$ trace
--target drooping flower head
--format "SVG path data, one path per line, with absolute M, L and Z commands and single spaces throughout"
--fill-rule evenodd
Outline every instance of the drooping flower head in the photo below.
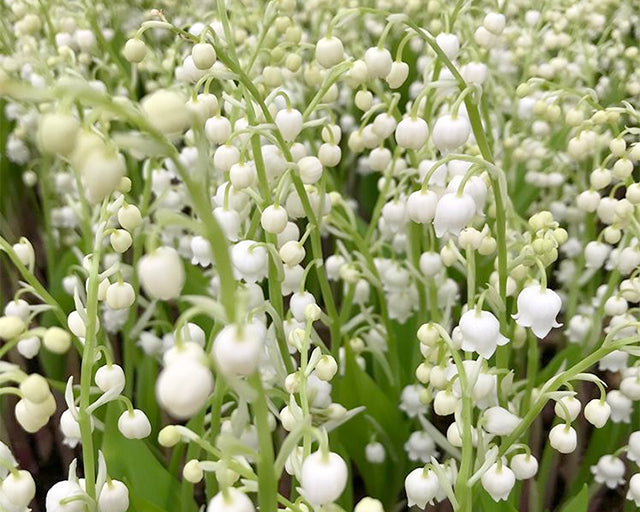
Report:
M 512 316 L 521 327 L 530 327 L 536 336 L 541 339 L 545 337 L 553 328 L 561 327 L 561 324 L 556 321 L 556 317 L 560 311 L 562 303 L 558 294 L 552 290 L 544 288 L 537 284 L 534 284 L 523 289 L 520 293 L 517 300 L 518 313 Z

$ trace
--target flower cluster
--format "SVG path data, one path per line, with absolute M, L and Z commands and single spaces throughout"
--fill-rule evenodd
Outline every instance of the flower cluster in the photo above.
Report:
M 46 512 L 124 512 L 130 509 L 236 512 L 380 511 L 448 502 L 455 512 L 470 512 L 479 496 L 498 501 L 525 499 L 538 511 L 573 497 L 585 483 L 603 484 L 590 498 L 602 504 L 608 490 L 627 485 L 627 499 L 640 506 L 640 475 L 627 476 L 629 464 L 640 461 L 635 402 L 640 400 L 640 187 L 639 14 L 628 1 L 484 2 L 431 0 L 215 2 L 215 10 L 197 2 L 162 1 L 149 12 L 127 2 L 83 2 L 84 12 L 61 0 L 4 0 L 0 53 L 1 145 L 16 186 L 41 211 L 37 233 L 20 223 L 0 235 L 0 248 L 17 277 L 0 318 L 0 393 L 19 397 L 11 403 L 17 423 L 30 434 L 47 427 L 53 416 L 65 443 L 82 458 L 83 479 L 77 476 L 75 461 L 46 495 Z M 27 510 L 36 494 L 33 480 L 0 443 L 0 509 Z M 555 456 L 581 454 L 585 467 L 571 475 L 552 468 Z

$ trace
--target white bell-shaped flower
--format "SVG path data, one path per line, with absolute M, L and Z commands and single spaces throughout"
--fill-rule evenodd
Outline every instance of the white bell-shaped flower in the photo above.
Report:
M 634 501 L 636 506 L 640 507 L 640 473 L 636 473 L 630 478 L 629 483 L 629 488 L 626 497 L 629 500 Z
M 507 500 L 509 495 L 515 484 L 516 479 L 513 471 L 504 464 L 495 463 L 481 476 L 481 482 L 483 487 L 491 496 L 496 502 L 503 500 Z
M 237 489 L 231 487 L 215 495 L 210 501 L 207 508 L 207 512 L 255 512 L 255 508 L 250 498 L 245 494 Z
M 435 146 L 442 152 L 449 152 L 465 144 L 467 141 L 471 132 L 471 127 L 468 119 L 462 115 L 454 117 L 451 115 L 445 115 L 437 119 L 432 131 L 432 140 Z
M 584 415 L 588 422 L 595 426 L 597 428 L 601 428 L 606 424 L 610 417 L 611 413 L 611 408 L 607 402 L 599 399 L 594 399 L 587 403 L 584 409 Z
M 419 190 L 409 195 L 406 205 L 406 211 L 409 218 L 414 222 L 424 224 L 432 221 L 434 217 L 436 208 L 438 201 L 438 196 L 435 192 Z
M 244 240 L 235 244 L 231 250 L 231 257 L 234 267 L 245 281 L 250 283 L 260 281 L 267 275 L 267 266 L 268 262 L 266 249 L 252 240 Z
M 491 313 L 487 311 L 477 311 L 473 309 L 463 314 L 460 320 L 459 325 L 462 336 L 462 341 L 461 348 L 466 351 L 476 352 L 486 359 L 490 358 L 493 354 L 498 346 L 502 346 L 510 341 L 500 333 L 500 324 L 497 318 Z
M 415 461 L 419 461 L 425 463 L 430 461 L 431 457 L 437 457 L 439 454 L 435 442 L 429 433 L 422 431 L 415 431 L 410 436 L 404 446 L 410 460 Z
M 415 505 L 423 510 L 427 504 L 433 504 L 436 496 L 439 490 L 439 484 L 437 475 L 431 469 L 417 468 L 409 473 L 405 479 L 405 491 L 407 496 L 409 508 Z
M 628 445 L 627 456 L 628 459 L 637 463 L 640 463 L 640 431 L 636 431 L 630 434 L 627 445 Z
M 143 288 L 146 294 L 153 298 L 168 300 L 173 299 L 179 296 L 186 278 L 184 268 L 181 260 L 176 250 L 170 247 L 162 247 L 157 249 L 152 253 L 144 256 L 140 259 L 137 266 L 138 274 Z
M 558 294 L 552 290 L 544 288 L 537 284 L 534 284 L 523 289 L 520 293 L 517 299 L 518 313 L 512 316 L 521 327 L 530 327 L 536 336 L 541 339 L 545 337 L 552 329 L 563 325 L 556 321 L 556 317 L 560 311 L 562 302 Z
M 511 468 L 517 480 L 525 480 L 534 477 L 538 470 L 538 461 L 533 455 L 521 453 L 513 456 L 510 462 Z
M 458 236 L 462 230 L 473 217 L 476 210 L 476 204 L 473 197 L 465 193 L 460 194 L 454 193 L 445 193 L 438 202 L 435 213 L 434 222 L 434 226 L 437 238 L 441 238 L 446 234 Z
M 127 486 L 121 481 L 113 479 L 106 482 L 102 489 L 98 498 L 98 512 L 125 512 L 129 507 L 129 492 Z
M 487 409 L 484 413 L 484 429 L 491 434 L 501 436 L 505 436 L 509 435 L 517 428 L 521 421 L 521 418 L 507 410 L 499 406 L 495 406 Z
M 571 453 L 576 449 L 577 443 L 577 432 L 569 425 L 562 423 L 552 428 L 549 434 L 550 445 L 559 452 L 565 454 Z
M 244 376 L 250 375 L 257 367 L 262 354 L 266 335 L 266 330 L 263 324 L 258 321 L 243 325 L 229 325 L 222 329 L 215 338 L 213 346 L 213 354 L 221 372 L 227 375 Z
M 596 482 L 606 485 L 609 489 L 613 489 L 625 483 L 624 477 L 626 469 L 625 465 L 621 459 L 612 455 L 601 456 L 596 465 L 595 465 L 590 468 Z
M 47 493 L 45 505 L 46 507 L 46 512 L 82 512 L 85 508 L 85 502 L 78 499 L 73 500 L 73 498 L 79 498 L 85 494 L 78 483 L 67 480 L 56 483 Z
M 213 388 L 213 378 L 210 370 L 194 358 L 187 356 L 178 356 L 162 370 L 156 382 L 156 394 L 159 404 L 172 416 L 179 419 L 185 419 L 191 417 L 204 406 Z
M 346 463 L 338 454 L 331 452 L 324 453 L 320 450 L 309 455 L 303 462 L 300 481 L 303 495 L 312 505 L 325 505 L 333 502 L 339 498 L 346 486 L 348 475 L 348 469 Z

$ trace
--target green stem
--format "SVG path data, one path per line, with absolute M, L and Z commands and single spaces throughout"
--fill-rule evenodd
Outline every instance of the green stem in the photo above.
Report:
M 95 238 L 88 279 L 88 287 L 86 308 L 87 320 L 85 341 L 82 353 L 80 390 L 79 425 L 81 434 L 83 462 L 86 485 L 86 491 L 90 498 L 96 499 L 96 472 L 93 442 L 93 435 L 91 429 L 91 416 L 88 410 L 91 402 L 91 385 L 95 360 L 95 352 L 97 344 L 98 296 L 98 278 L 101 255 L 103 245 L 102 234 L 103 226 L 102 221 L 106 213 L 107 200 L 102 205 L 99 220 L 98 229 Z
M 268 422 L 269 411 L 267 405 L 267 398 L 260 377 L 259 373 L 255 372 L 249 379 L 250 383 L 258 393 L 257 399 L 251 404 L 256 422 L 256 427 L 258 432 L 259 448 L 257 465 L 258 473 L 258 501 L 260 510 L 269 511 L 277 511 L 278 494 L 277 481 L 274 465 L 274 452 L 272 440 Z

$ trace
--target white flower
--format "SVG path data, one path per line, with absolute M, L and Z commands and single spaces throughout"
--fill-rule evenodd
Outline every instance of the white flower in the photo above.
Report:
M 600 458 L 597 464 L 590 468 L 596 482 L 605 484 L 608 488 L 613 489 L 625 483 L 624 475 L 626 470 L 625 466 L 622 460 L 611 455 L 605 455 Z
M 585 264 L 586 268 L 596 269 L 601 268 L 604 264 L 611 251 L 611 246 L 598 241 L 591 241 L 586 245 L 584 250 Z
M 386 452 L 384 446 L 379 442 L 370 442 L 365 447 L 365 456 L 368 463 L 375 464 L 379 464 L 383 463 L 386 457 Z
M 629 487 L 628 492 L 626 496 L 627 500 L 633 500 L 636 506 L 640 507 L 640 472 L 632 476 L 629 481 Z
M 581 402 L 573 396 L 566 396 L 559 399 L 556 403 L 554 407 L 554 411 L 557 416 L 563 420 L 572 422 L 576 419 L 579 414 L 581 410 Z M 569 416 L 567 419 L 567 412 Z
M 36 486 L 32 476 L 28 471 L 23 470 L 19 470 L 9 474 L 1 483 L 0 491 L 12 506 L 20 508 L 26 508 L 36 495 Z
M 367 49 L 364 56 L 364 60 L 369 75 L 374 78 L 381 78 L 383 79 L 388 76 L 391 70 L 393 60 L 390 52 L 385 48 L 372 47 Z
M 156 249 L 153 253 L 143 256 L 139 261 L 137 267 L 139 277 L 145 293 L 151 297 L 166 300 L 177 298 L 182 290 L 186 278 L 184 268 L 181 260 L 176 250 L 170 247 L 163 247 Z
M 574 315 L 569 321 L 566 330 L 566 334 L 567 338 L 570 343 L 581 343 L 587 335 L 591 326 L 591 319 L 585 315 Z
M 276 114 L 275 123 L 281 133 L 283 138 L 288 142 L 294 141 L 301 131 L 303 126 L 303 118 L 301 113 L 295 109 L 288 108 L 281 110 Z
M 209 369 L 190 356 L 178 356 L 161 371 L 156 383 L 156 394 L 159 404 L 170 414 L 176 418 L 183 419 L 191 417 L 204 406 L 213 388 L 213 378 Z
M 512 316 L 521 327 L 530 327 L 536 336 L 541 339 L 545 337 L 553 328 L 562 326 L 556 321 L 556 317 L 560 311 L 562 302 L 558 294 L 550 289 L 542 288 L 539 284 L 534 284 L 523 289 L 520 293 L 517 299 L 518 313 Z
M 366 496 L 359 501 L 354 508 L 353 512 L 384 512 L 384 508 L 382 503 L 380 500 Z
M 532 454 L 516 454 L 510 461 L 511 468 L 517 480 L 524 480 L 534 477 L 538 470 L 538 461 Z
M 114 310 L 127 309 L 133 305 L 135 301 L 135 292 L 131 284 L 124 282 L 117 282 L 109 285 L 106 292 L 106 302 L 109 307 Z
M 432 140 L 435 146 L 442 152 L 449 152 L 465 144 L 467 141 L 471 132 L 471 127 L 467 118 L 461 115 L 454 117 L 451 115 L 445 115 L 437 119 L 432 131 Z
M 252 240 L 246 240 L 236 243 L 231 250 L 231 256 L 232 262 L 235 268 L 246 282 L 251 283 L 261 281 L 267 274 L 267 252 L 265 248 Z
M 132 439 L 142 439 L 148 437 L 151 432 L 151 425 L 145 413 L 138 409 L 133 409 L 132 411 L 126 410 L 121 414 L 118 420 L 118 429 L 125 438 Z
M 484 415 L 484 429 L 491 434 L 501 436 L 506 436 L 511 434 L 518 426 L 522 420 L 517 416 L 509 411 L 496 405 L 485 410 Z
M 409 195 L 406 205 L 406 211 L 409 218 L 416 223 L 425 224 L 433 220 L 438 200 L 438 195 L 432 191 L 424 191 L 420 190 Z
M 229 486 L 224 492 L 220 492 L 213 497 L 210 501 L 207 508 L 207 512 L 255 512 L 255 508 L 252 502 L 248 496 L 239 490 Z
M 129 507 L 129 492 L 127 486 L 122 482 L 118 480 L 112 479 L 103 486 L 98 499 L 98 512 L 126 512 Z
M 247 376 L 256 370 L 262 353 L 266 336 L 266 330 L 263 324 L 257 321 L 243 325 L 228 325 L 219 332 L 214 341 L 213 348 L 213 354 L 220 371 L 226 375 Z
M 628 364 L 627 363 L 629 355 L 627 352 L 620 350 L 615 350 L 601 358 L 598 364 L 598 370 L 603 371 L 618 372 L 627 368 Z
M 405 480 L 405 490 L 408 500 L 408 507 L 415 505 L 423 509 L 428 504 L 433 504 L 436 496 L 439 490 L 439 485 L 438 478 L 434 472 L 430 469 L 417 468 L 408 474 Z
M 621 392 L 617 390 L 612 390 L 607 395 L 606 401 L 611 408 L 611 420 L 615 423 L 631 423 L 631 415 L 633 408 L 633 402 Z
M 407 453 L 410 460 L 415 461 L 420 461 L 425 463 L 430 461 L 431 457 L 437 457 L 439 453 L 432 437 L 426 431 L 414 431 L 410 436 L 406 443 L 404 444 L 404 448 Z
M 636 431 L 631 433 L 629 437 L 628 442 L 627 458 L 632 461 L 639 463 L 640 461 L 640 431 Z
M 428 138 L 429 132 L 428 126 L 424 119 L 416 117 L 406 117 L 399 122 L 395 131 L 395 138 L 398 145 L 407 149 L 419 150 L 425 145 Z
M 476 209 L 476 204 L 472 196 L 465 193 L 460 194 L 456 193 L 446 193 L 440 199 L 436 207 L 434 222 L 434 226 L 437 238 L 441 238 L 446 234 L 450 234 L 454 236 L 459 236 L 460 232 L 474 216 Z
M 85 502 L 78 499 L 62 503 L 62 502 L 75 497 L 82 497 L 85 493 L 77 483 L 70 481 L 61 481 L 52 486 L 49 490 L 46 497 L 46 512 L 82 512 L 85 508 Z
M 481 482 L 484 489 L 490 494 L 494 501 L 507 500 L 509 495 L 515 484 L 516 478 L 513 471 L 504 464 L 495 463 L 481 476 Z
M 453 60 L 457 57 L 459 50 L 460 46 L 458 37 L 454 34 L 442 32 L 436 36 L 436 42 L 440 47 L 449 60 Z
M 597 428 L 602 428 L 606 423 L 610 417 L 611 413 L 611 407 L 607 402 L 599 399 L 593 399 L 587 403 L 584 409 L 584 415 L 588 422 L 595 426 Z
M 561 453 L 566 454 L 573 452 L 576 448 L 577 444 L 577 435 L 575 430 L 571 426 L 561 423 L 552 428 L 549 434 L 549 440 L 552 447 Z
M 462 341 L 461 348 L 466 351 L 476 352 L 484 358 L 489 359 L 494 353 L 497 347 L 508 343 L 509 339 L 504 336 L 500 333 L 500 324 L 497 318 L 491 313 L 487 311 L 478 311 L 473 309 L 463 314 L 460 319 L 459 326 L 462 337 Z
M 334 36 L 329 37 L 325 37 L 317 41 L 315 52 L 315 58 L 320 65 L 325 68 L 330 68 L 342 62 L 344 58 L 344 48 L 341 40 Z
M 104 393 L 114 390 L 116 395 L 121 393 L 125 385 L 125 375 L 123 370 L 119 365 L 115 364 L 108 365 L 108 364 L 98 368 L 94 377 L 95 382 L 99 389 Z
M 325 505 L 333 502 L 339 498 L 346 486 L 348 475 L 348 469 L 346 463 L 338 454 L 331 452 L 324 453 L 320 450 L 309 455 L 303 462 L 300 481 L 304 497 L 313 505 Z

